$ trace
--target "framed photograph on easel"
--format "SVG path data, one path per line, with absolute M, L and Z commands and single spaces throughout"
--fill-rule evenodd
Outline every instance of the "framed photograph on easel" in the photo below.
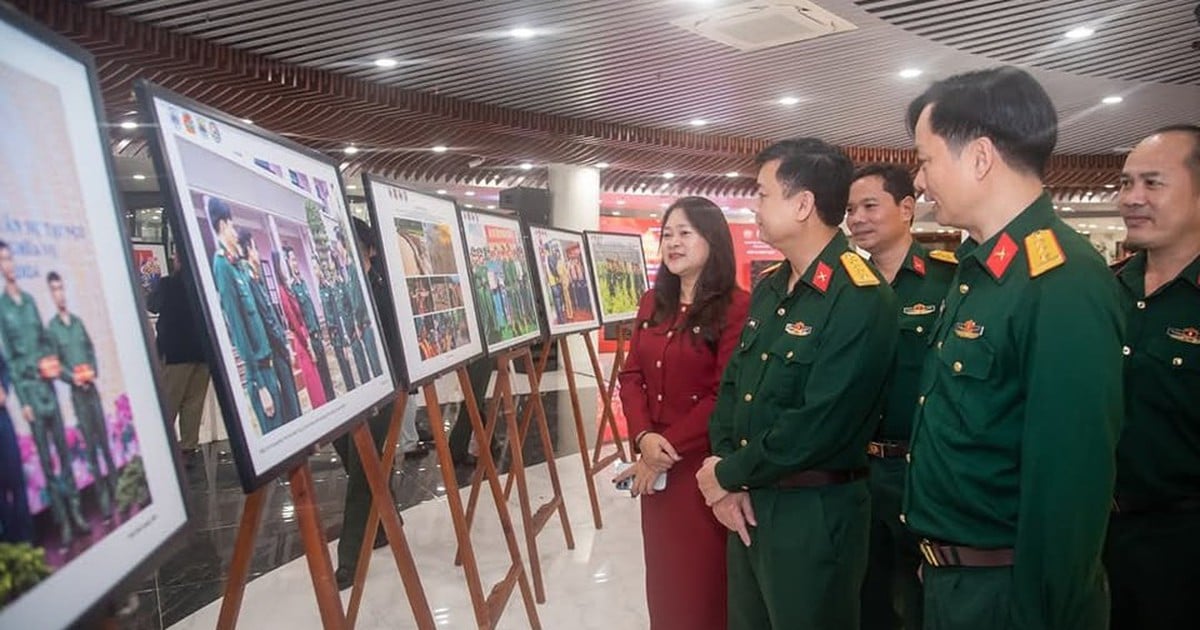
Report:
M 647 289 L 648 283 L 642 240 L 640 235 L 585 231 L 584 235 L 588 255 L 595 278 L 596 297 L 600 313 L 600 321 L 605 325 L 634 320 L 636 316 L 640 299 Z
M 592 270 L 585 252 L 585 246 L 582 234 L 556 228 L 530 225 L 528 229 L 533 265 L 543 288 L 542 298 L 549 334 L 554 336 L 597 329 L 600 324 L 594 296 Z
M 104 600 L 112 590 L 129 585 L 157 562 L 188 521 L 172 436 L 164 419 L 161 391 L 150 353 L 141 289 L 133 273 L 129 241 L 117 199 L 106 135 L 96 123 L 104 118 L 93 61 L 85 51 L 4 5 L 0 5 L 0 113 L 6 126 L 0 140 L 0 205 L 4 210 L 0 225 L 0 464 L 0 628 L 65 628 Z
M 524 243 L 521 222 L 514 218 L 492 213 L 460 209 L 460 218 L 472 275 L 471 285 L 476 297 L 480 319 L 480 325 L 489 355 L 541 339 L 544 335 L 537 307 L 538 296 Z
M 181 255 L 186 256 L 199 293 L 197 300 L 214 344 L 213 378 L 244 489 L 248 492 L 302 462 L 315 444 L 329 439 L 394 392 L 393 375 L 369 288 L 363 274 L 336 163 L 326 156 L 144 81 L 137 86 L 143 108 L 156 132 L 151 136 L 157 170 L 162 174 L 167 201 L 175 206 L 172 229 Z

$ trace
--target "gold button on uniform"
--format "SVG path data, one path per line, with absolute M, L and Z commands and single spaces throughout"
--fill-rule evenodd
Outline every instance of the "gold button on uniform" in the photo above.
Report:
M 911 453 L 906 453 L 905 455 L 905 459 L 906 463 L 911 463 Z
M 792 351 L 788 351 L 786 354 L 786 358 L 790 359 L 793 358 L 794 354 L 794 352 Z
M 786 313 L 785 309 L 781 307 L 776 311 L 778 316 L 782 316 Z
M 943 343 L 942 341 L 938 341 L 936 345 L 939 350 L 943 347 Z
M 905 514 L 899 514 L 899 519 L 902 524 L 906 524 L 906 518 Z
M 924 329 L 923 326 L 917 326 L 916 329 L 916 331 L 918 334 L 923 333 Z
M 752 401 L 753 397 L 754 396 L 750 393 L 746 393 L 744 396 L 744 401 L 748 402 Z
M 656 398 L 657 398 L 657 400 L 661 402 L 663 400 L 663 396 L 662 394 L 658 394 Z
M 748 325 L 752 328 L 756 328 L 757 324 L 757 320 L 749 320 Z
M 668 331 L 666 336 L 669 338 L 673 336 L 674 332 L 675 331 Z
M 957 373 L 961 372 L 963 368 L 963 364 L 959 361 L 955 361 L 952 366 L 953 370 Z
M 1144 300 L 1140 300 L 1136 302 L 1136 305 L 1137 309 L 1142 310 L 1146 308 L 1146 303 Z
M 748 444 L 748 440 L 746 439 L 741 439 L 740 442 L 740 446 L 743 447 L 747 446 Z
M 1180 357 L 1174 357 L 1172 360 L 1172 365 L 1178 367 L 1183 365 L 1183 359 Z
M 959 285 L 958 289 L 960 293 L 964 295 L 968 293 L 970 289 L 969 285 L 968 285 L 964 283 Z
M 918 403 L 919 405 L 923 405 L 926 399 L 924 395 L 920 395 L 918 399 Z
M 657 368 L 661 368 L 662 366 L 662 362 L 663 361 L 659 360 L 655 362 L 655 367 Z
M 1122 351 L 1123 356 L 1127 356 L 1131 355 L 1132 349 L 1128 346 L 1123 346 Z
M 767 361 L 768 357 L 768 354 L 764 352 L 764 353 L 761 354 L 761 360 L 763 361 Z

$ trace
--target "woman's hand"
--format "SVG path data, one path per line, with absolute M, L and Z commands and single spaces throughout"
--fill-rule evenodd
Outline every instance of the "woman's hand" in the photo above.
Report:
M 658 472 L 664 472 L 668 470 L 677 462 L 681 460 L 681 458 L 667 439 L 658 433 L 649 432 L 642 435 L 637 445 L 641 455 L 640 461 L 645 463 L 650 467 Z
M 654 485 L 656 479 L 661 472 L 651 467 L 643 457 L 616 476 L 613 482 L 619 482 L 632 477 L 631 494 L 635 496 L 655 494 Z

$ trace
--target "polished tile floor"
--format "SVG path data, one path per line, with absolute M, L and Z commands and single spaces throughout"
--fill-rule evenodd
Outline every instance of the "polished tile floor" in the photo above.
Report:
M 604 627 L 637 628 L 646 625 L 637 502 L 611 488 L 611 470 L 596 475 L 604 528 L 594 528 L 563 373 L 554 371 L 543 379 L 541 399 L 549 417 L 550 433 L 576 547 L 567 551 L 559 519 L 553 517 L 538 539 L 548 601 L 536 608 L 544 628 L 589 627 L 595 620 L 606 619 Z M 194 526 L 181 547 L 134 592 L 133 606 L 118 620 L 124 629 L 214 628 L 244 499 L 226 441 L 205 445 L 188 467 L 186 482 Z M 391 484 L 428 598 L 441 628 L 475 628 L 463 571 L 453 565 L 455 541 L 437 457 L 431 450 L 427 456 L 412 458 L 397 457 Z M 243 628 L 316 628 L 321 627 L 288 487 L 278 480 L 269 486 L 240 621 Z M 415 628 L 389 549 L 380 549 L 373 556 L 358 628 Z M 315 482 L 315 495 L 327 538 L 332 543 L 340 534 L 346 477 L 333 448 L 325 447 L 310 460 Z M 507 557 L 493 505 L 485 492 L 474 535 L 485 591 L 504 574 Z M 523 449 L 534 504 L 541 504 L 550 494 L 549 478 L 538 435 L 531 430 Z M 589 372 L 578 374 L 585 430 L 589 443 L 594 439 L 597 400 L 595 382 Z M 449 379 L 440 388 L 447 402 L 441 406 L 447 431 L 453 429 L 462 395 Z M 502 618 L 500 628 L 525 628 L 530 626 L 518 592 L 514 594 Z M 519 506 L 515 493 L 509 503 L 523 557 L 527 554 L 519 520 Z M 455 471 L 465 498 L 472 467 L 460 465 Z M 519 404 L 527 404 L 529 387 L 518 373 L 515 387 Z M 418 426 L 426 437 L 430 426 L 426 408 L 418 408 Z M 506 452 L 503 436 L 498 436 L 494 452 Z M 508 471 L 508 456 L 499 459 L 502 471 Z

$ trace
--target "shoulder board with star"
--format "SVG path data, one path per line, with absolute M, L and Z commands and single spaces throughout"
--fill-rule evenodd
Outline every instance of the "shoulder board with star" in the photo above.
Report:
M 850 277 L 851 281 L 857 286 L 872 286 L 880 284 L 880 280 L 870 268 L 864 259 L 855 252 L 848 251 L 840 255 L 840 261 Z
M 928 256 L 930 259 L 949 264 L 958 264 L 958 261 L 954 253 L 950 251 L 937 249 L 939 250 L 932 250 L 928 252 Z
M 1056 237 L 1050 229 L 1043 229 L 1030 233 L 1024 240 L 1029 268 L 1029 273 L 1031 278 L 1040 276 L 1046 272 L 1063 265 L 1066 261 L 1065 255 Z
M 770 275 L 779 269 L 783 265 L 783 261 L 779 261 L 765 268 L 758 273 L 758 278 L 764 278 Z

